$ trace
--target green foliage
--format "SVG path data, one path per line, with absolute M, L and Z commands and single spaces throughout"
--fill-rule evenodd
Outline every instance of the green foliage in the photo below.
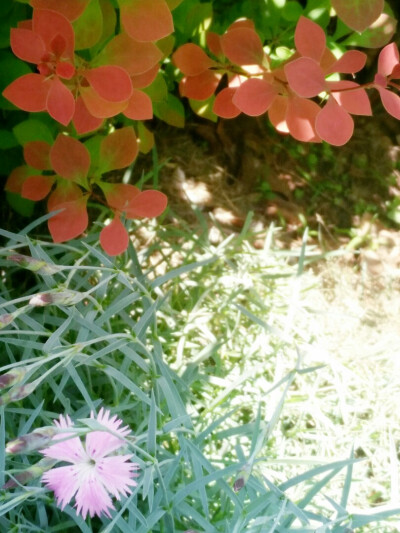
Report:
M 1 230 L 2 237 L 7 240 L 0 259 L 8 278 L 2 278 L 0 330 L 5 356 L 0 370 L 4 383 L 1 397 L 1 445 L 44 426 L 49 426 L 59 413 L 68 413 L 75 419 L 87 419 L 91 411 L 110 407 L 135 433 L 128 445 L 141 467 L 138 486 L 110 519 L 92 519 L 86 524 L 69 505 L 63 513 L 56 508 L 52 496 L 41 487 L 39 478 L 46 465 L 37 462 L 36 452 L 5 456 L 3 481 L 18 479 L 16 488 L 3 491 L 0 506 L 0 526 L 8 532 L 14 527 L 42 531 L 125 531 L 150 532 L 198 530 L 207 532 L 246 531 L 254 533 L 273 528 L 277 531 L 314 531 L 318 526 L 325 531 L 343 532 L 392 515 L 395 511 L 364 515 L 350 515 L 346 510 L 354 459 L 315 463 L 282 482 L 277 482 L 267 464 L 277 456 L 276 437 L 288 392 L 302 376 L 319 372 L 319 368 L 307 368 L 296 353 L 297 333 L 292 333 L 291 308 L 281 308 L 282 289 L 290 282 L 298 284 L 308 255 L 304 244 L 295 267 L 288 265 L 287 254 L 272 249 L 272 231 L 268 236 L 263 254 L 265 269 L 259 289 L 251 283 L 253 253 L 241 245 L 247 230 L 235 240 L 228 238 L 214 251 L 204 236 L 187 251 L 182 266 L 162 274 L 140 268 L 153 249 L 143 249 L 138 257 L 130 245 L 127 262 L 107 258 L 92 238 L 58 245 L 30 239 L 31 226 L 18 235 Z M 212 301 L 213 290 L 220 292 L 220 308 L 211 321 L 213 332 L 204 329 L 202 343 L 192 336 L 190 325 L 196 322 L 196 308 L 199 301 Z M 244 344 L 242 361 L 222 359 L 221 346 L 230 344 L 243 328 L 259 342 L 250 347 Z M 329 495 L 329 482 L 342 472 L 346 475 L 341 501 L 321 503 L 320 494 Z M 256 378 L 265 382 L 263 397 L 239 404 L 240 390 Z M 210 272 L 225 272 L 218 287 L 201 283 L 203 268 Z M 186 312 L 189 321 L 179 337 L 171 325 Z M 196 359 L 185 359 L 186 346 L 199 344 Z M 284 356 L 286 361 L 277 373 L 276 361 Z M 237 365 L 240 372 L 232 382 L 230 372 Z M 262 301 L 260 294 L 271 295 Z

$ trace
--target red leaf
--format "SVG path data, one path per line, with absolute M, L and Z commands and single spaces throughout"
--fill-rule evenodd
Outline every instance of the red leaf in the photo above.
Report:
M 232 100 L 235 106 L 244 113 L 251 116 L 258 116 L 266 112 L 276 97 L 276 91 L 272 85 L 268 82 L 266 80 L 253 78 L 246 81 L 236 90 Z
M 378 86 L 378 89 L 381 99 L 383 105 L 386 111 L 391 115 L 400 121 L 400 96 L 386 89 L 380 88 Z
M 30 141 L 25 144 L 24 149 L 24 158 L 27 164 L 36 169 L 41 170 L 49 170 L 52 168 L 50 163 L 49 154 L 51 146 L 47 142 L 43 141 Z
M 315 121 L 320 109 L 316 103 L 310 100 L 297 97 L 289 98 L 286 116 L 286 121 L 290 134 L 297 140 L 305 142 L 318 142 L 320 141 L 315 128 Z
M 128 100 L 132 94 L 132 86 L 130 78 L 127 72 L 119 66 L 110 65 L 108 66 L 101 66 L 84 72 L 85 77 L 92 87 L 99 95 L 102 98 L 111 102 L 122 102 Z
M 278 95 L 273 102 L 270 107 L 268 111 L 268 115 L 269 119 L 277 131 L 284 133 L 290 133 L 286 122 L 286 116 L 288 105 L 288 99 L 290 98 Z
M 299 53 L 303 56 L 311 58 L 319 63 L 324 53 L 326 45 L 326 37 L 324 31 L 319 25 L 305 17 L 301 16 L 297 24 L 294 38 L 296 47 Z
M 105 226 L 100 233 L 100 243 L 102 247 L 107 254 L 111 256 L 115 256 L 120 254 L 124 252 L 128 247 L 129 243 L 129 235 L 126 229 L 120 220 L 119 216 L 115 216 L 109 225 Z
M 361 33 L 367 28 L 379 17 L 383 10 L 384 4 L 384 0 L 335 0 L 331 0 L 332 7 L 334 8 L 339 18 L 343 20 L 347 26 L 356 31 Z
M 59 133 L 50 151 L 50 158 L 54 171 L 63 178 L 78 183 L 85 183 L 90 166 L 90 155 L 88 150 L 81 142 L 74 138 Z
M 57 210 L 57 206 L 64 203 L 74 201 L 82 198 L 82 191 L 80 187 L 73 182 L 68 181 L 60 179 L 59 178 L 56 189 L 50 194 L 47 204 L 47 207 L 49 212 Z
M 123 114 L 127 117 L 133 120 L 149 120 L 153 118 L 153 112 L 152 101 L 150 97 L 145 93 L 137 89 L 133 89 L 133 93 L 129 100 L 126 108 L 124 109 Z
M 55 176 L 47 176 L 37 175 L 35 176 L 31 176 L 23 183 L 21 196 L 25 198 L 29 199 L 33 201 L 39 201 L 45 198 L 49 193 L 55 181 Z
M 86 206 L 87 200 L 87 196 L 82 196 L 82 197 L 72 201 L 58 204 L 52 209 L 57 210 L 62 209 L 62 211 L 48 220 L 48 227 L 54 242 L 59 243 L 75 238 L 82 234 L 86 229 L 88 225 L 88 216 Z
M 327 48 L 326 47 L 323 55 L 320 61 L 320 65 L 323 71 L 325 72 L 329 71 L 329 70 L 334 63 L 336 63 L 337 60 L 335 56 L 332 52 L 332 51 Z
M 96 91 L 91 87 L 80 87 L 80 94 L 85 105 L 89 113 L 94 117 L 102 119 L 111 117 L 116 115 L 123 111 L 127 105 L 127 101 L 121 102 L 111 102 L 104 99 L 100 97 Z
M 320 93 L 325 90 L 326 87 L 324 74 L 319 64 L 313 59 L 309 57 L 302 57 L 288 63 L 284 67 L 284 71 L 291 89 L 299 96 L 306 98 L 310 98 L 316 96 Z
M 148 190 L 142 192 L 129 201 L 129 207 L 125 210 L 127 219 L 146 217 L 147 218 L 152 218 L 161 215 L 167 206 L 168 200 L 166 195 L 159 191 L 153 190 Z
M 55 77 L 50 80 L 50 88 L 48 92 L 46 106 L 47 110 L 51 117 L 65 126 L 67 126 L 72 119 L 75 111 L 75 100 L 70 90 L 56 77 Z
M 221 41 L 221 36 L 214 32 L 209 31 L 206 36 L 206 40 L 207 44 L 208 47 L 211 52 L 212 53 L 219 58 L 223 57 L 223 53 Z
M 67 62 L 58 62 L 56 66 L 56 74 L 60 77 L 64 79 L 70 79 L 74 76 L 75 72 L 75 68 L 71 63 Z
M 221 75 L 209 70 L 207 70 L 196 76 L 189 76 L 182 79 L 179 85 L 180 94 L 185 97 L 201 101 L 207 99 L 213 95 L 219 84 L 221 77 Z
M 241 28 L 248 28 L 254 30 L 255 30 L 255 25 L 253 21 L 249 19 L 243 18 L 242 18 L 233 22 L 227 29 L 227 31 L 230 31 L 234 29 Z
M 19 58 L 28 62 L 37 64 L 41 62 L 46 50 L 45 44 L 41 36 L 35 33 L 31 30 L 18 28 L 12 28 L 10 31 L 10 43 L 13 53 Z
M 221 43 L 224 54 L 230 61 L 241 66 L 246 65 L 261 65 L 265 56 L 261 40 L 257 33 L 254 30 L 247 27 L 237 27 L 225 33 L 221 38 Z
M 59 12 L 60 13 L 65 16 L 68 20 L 72 21 L 78 18 L 82 14 L 90 0 L 30 0 L 30 5 L 35 8 L 40 9 L 47 9 Z
M 235 106 L 232 100 L 235 93 L 237 89 L 228 87 L 220 91 L 216 96 L 213 106 L 213 112 L 217 115 L 223 118 L 234 118 L 240 114 L 240 110 Z
M 92 63 L 92 66 L 103 65 L 116 65 L 123 68 L 131 75 L 136 75 L 146 73 L 157 64 L 162 57 L 162 53 L 153 42 L 139 42 L 131 38 L 126 33 L 122 33 L 111 39 Z
M 394 68 L 400 61 L 399 52 L 397 47 L 395 43 L 390 43 L 382 49 L 379 55 L 378 62 L 378 73 L 384 76 L 390 76 Z
M 353 74 L 361 70 L 365 65 L 367 57 L 365 53 L 355 50 L 349 50 L 344 53 L 341 58 L 331 65 L 329 69 L 325 71 L 325 74 L 328 74 L 336 72 L 341 73 Z
M 2 93 L 4 97 L 16 106 L 25 111 L 32 112 L 46 111 L 47 98 L 50 86 L 50 80 L 47 80 L 46 77 L 39 74 L 31 73 L 22 76 L 18 78 L 9 85 L 6 88 Z
M 71 24 L 65 16 L 55 11 L 44 9 L 34 9 L 32 20 L 32 28 L 34 32 L 40 35 L 43 40 L 48 51 L 52 51 L 52 48 L 54 39 L 60 36 L 64 39 L 65 45 L 64 50 L 60 57 L 66 58 L 72 60 L 74 56 L 74 32 Z
M 120 211 L 125 211 L 129 207 L 129 203 L 138 195 L 140 194 L 140 190 L 136 187 L 130 184 L 123 184 L 121 183 L 115 184 L 104 182 L 99 182 L 98 185 L 102 190 L 106 198 L 107 203 L 111 208 L 116 209 Z
M 133 128 L 129 126 L 114 131 L 103 139 L 100 146 L 100 167 L 102 173 L 116 169 L 124 168 L 130 165 L 136 157 L 138 152 L 138 146 L 136 136 Z
M 17 194 L 21 194 L 22 190 L 23 184 L 28 177 L 32 174 L 32 170 L 26 166 L 19 166 L 14 169 L 9 176 L 5 185 L 5 190 Z
M 172 60 L 177 67 L 187 76 L 195 76 L 202 73 L 214 65 L 215 63 L 199 46 L 192 43 L 187 43 L 177 49 L 177 51 L 172 55 Z
M 342 89 L 355 88 L 360 86 L 357 83 L 345 80 L 340 80 L 342 81 L 327 82 L 328 87 L 336 101 L 350 113 L 357 115 L 365 115 L 370 116 L 372 115 L 372 111 L 369 99 L 366 91 L 362 88 L 352 91 L 339 91 Z
M 341 146 L 347 143 L 350 139 L 354 130 L 354 123 L 352 118 L 346 110 L 338 104 L 334 98 L 330 97 L 327 103 L 317 116 L 315 125 L 318 135 L 324 140 L 330 144 L 337 146 Z
M 157 75 L 159 71 L 159 65 L 157 64 L 151 68 L 147 71 L 141 74 L 133 75 L 131 77 L 132 87 L 134 88 L 141 89 L 149 86 L 155 80 Z
M 165 0 L 118 0 L 120 8 L 121 23 L 126 32 L 134 39 L 145 42 L 150 41 L 156 41 L 170 34 L 174 31 L 172 16 L 168 6 Z
M 97 118 L 90 114 L 85 105 L 83 101 L 82 97 L 78 97 L 75 106 L 75 111 L 73 119 L 73 123 L 77 133 L 80 134 L 88 133 L 94 131 L 100 127 L 101 127 L 104 121 L 102 118 Z

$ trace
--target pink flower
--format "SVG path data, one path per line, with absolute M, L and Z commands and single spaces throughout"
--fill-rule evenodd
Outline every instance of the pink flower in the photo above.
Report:
M 110 431 L 93 430 L 86 434 L 85 445 L 73 432 L 62 432 L 53 437 L 53 441 L 62 440 L 40 451 L 47 457 L 72 464 L 51 469 L 42 476 L 42 480 L 48 488 L 54 491 L 58 506 L 62 509 L 75 497 L 75 505 L 77 513 L 81 513 L 85 520 L 88 512 L 92 518 L 95 515 L 101 516 L 102 512 L 110 518 L 109 510 L 114 508 L 110 495 L 115 496 L 119 501 L 121 496 L 127 496 L 137 484 L 133 479 L 139 475 L 135 471 L 139 468 L 139 464 L 128 461 L 133 455 L 114 455 L 116 451 L 125 445 L 124 437 L 131 432 L 127 426 L 120 428 L 122 421 L 115 416 L 110 417 L 110 413 L 102 408 L 96 418 L 98 422 Z M 68 415 L 64 418 L 61 414 L 59 421 L 55 421 L 55 425 L 60 429 L 64 430 L 74 426 Z M 91 412 L 91 419 L 96 417 Z

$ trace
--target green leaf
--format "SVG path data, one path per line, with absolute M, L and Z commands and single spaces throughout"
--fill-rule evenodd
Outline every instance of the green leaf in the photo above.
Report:
M 177 127 L 183 128 L 185 124 L 185 116 L 184 107 L 181 100 L 169 93 L 166 101 L 160 102 L 154 105 L 154 113 L 157 117 L 165 122 L 170 125 Z
M 99 3 L 99 0 L 91 0 L 82 15 L 72 23 L 75 34 L 75 49 L 80 50 L 92 47 L 98 43 L 103 33 L 103 17 L 102 10 Z
M 7 130 L 0 130 L 0 150 L 6 150 L 10 148 L 14 147 L 18 145 L 18 142 L 16 138 L 13 133 Z
M 12 131 L 18 142 L 23 146 L 28 142 L 35 141 L 43 141 L 52 144 L 54 140 L 51 132 L 47 125 L 42 122 L 42 121 L 34 119 L 28 119 L 22 122 L 21 122 L 14 127 Z

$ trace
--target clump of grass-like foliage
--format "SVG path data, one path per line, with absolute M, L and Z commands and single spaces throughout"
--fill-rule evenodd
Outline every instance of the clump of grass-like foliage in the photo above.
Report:
M 400 510 L 353 512 L 349 505 L 353 473 L 359 461 L 348 448 L 346 457 L 321 456 L 321 447 L 312 450 L 305 442 L 313 436 L 318 417 L 303 411 L 299 430 L 288 404 L 302 405 L 302 396 L 311 394 L 310 383 L 326 370 L 323 365 L 311 363 L 307 354 L 316 334 L 307 325 L 307 310 L 303 303 L 304 284 L 302 275 L 305 263 L 316 256 L 305 244 L 296 253 L 274 250 L 272 228 L 261 251 L 254 250 L 246 241 L 247 223 L 241 235 L 228 237 L 218 246 L 210 245 L 204 224 L 198 235 L 180 239 L 186 230 L 163 226 L 155 229 L 151 243 L 136 252 L 132 244 L 124 256 L 111 260 L 101 251 L 94 236 L 60 245 L 28 237 L 35 224 L 18 234 L 0 230 L 6 242 L 1 254 L 0 336 L 2 344 L 0 375 L 19 370 L 19 380 L 0 395 L 0 486 L 7 484 L 0 497 L 0 531 L 165 532 L 320 532 L 344 532 L 395 516 Z M 90 412 L 108 408 L 129 426 L 136 437 L 126 442 L 141 470 L 132 494 L 120 503 L 110 518 L 82 519 L 69 504 L 62 512 L 39 480 L 45 468 L 36 450 L 16 455 L 4 453 L 6 442 L 48 425 L 62 412 L 87 427 Z M 312 398 L 316 412 L 324 400 L 315 394 Z M 288 445 L 291 440 L 302 439 L 304 446 Z

